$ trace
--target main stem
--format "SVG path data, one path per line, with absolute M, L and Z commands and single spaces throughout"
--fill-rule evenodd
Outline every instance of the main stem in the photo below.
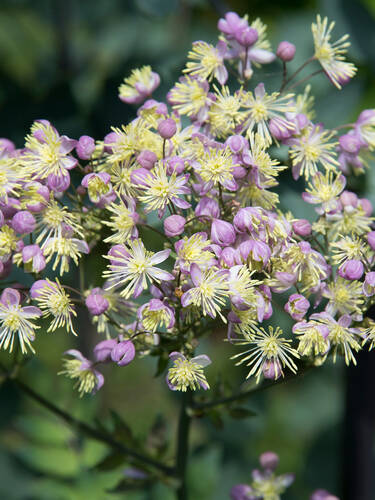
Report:
M 187 411 L 192 402 L 192 393 L 189 388 L 185 393 L 182 393 L 181 403 L 177 434 L 176 469 L 177 476 L 180 481 L 180 483 L 177 489 L 177 500 L 187 500 L 188 496 L 187 495 L 186 472 L 188 460 L 189 446 L 189 435 L 191 419 Z

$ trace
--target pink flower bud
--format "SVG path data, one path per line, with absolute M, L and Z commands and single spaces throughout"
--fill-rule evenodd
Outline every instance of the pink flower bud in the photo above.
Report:
M 195 210 L 195 215 L 198 217 L 205 215 L 214 218 L 218 218 L 220 215 L 220 210 L 218 202 L 215 199 L 207 197 L 203 197 L 199 202 L 196 207 Z
M 305 219 L 301 219 L 292 223 L 292 226 L 294 233 L 302 237 L 306 237 L 310 235 L 312 230 L 312 227 L 309 221 Z
M 8 153 L 8 154 L 14 151 L 15 150 L 15 146 L 13 142 L 6 138 L 0 138 L 0 151 Z
M 113 349 L 117 344 L 118 343 L 116 339 L 110 339 L 99 342 L 93 349 L 95 360 L 98 362 L 105 362 L 110 360 L 111 358 L 111 353 Z
M 95 142 L 93 138 L 89 136 L 85 135 L 84 135 L 79 138 L 79 139 L 76 145 L 76 151 L 79 158 L 83 160 L 89 160 L 91 157 L 95 149 Z
M 345 151 L 347 153 L 354 154 L 354 155 L 358 154 L 361 147 L 361 141 L 359 136 L 353 133 L 348 133 L 339 137 L 339 142 L 341 149 Z
M 36 221 L 34 217 L 30 212 L 26 211 L 20 211 L 13 216 L 11 223 L 12 228 L 19 234 L 28 234 L 32 233 L 35 229 L 36 225 Z
M 272 135 L 276 140 L 280 141 L 284 141 L 290 138 L 293 134 L 293 130 L 289 128 L 286 127 L 284 123 L 279 120 L 275 119 L 272 118 L 269 122 L 269 129 Z
M 338 271 L 339 275 L 344 278 L 350 280 L 357 280 L 361 278 L 364 272 L 364 267 L 363 263 L 359 260 L 355 259 L 351 259 L 344 262 L 340 267 Z
M 211 226 L 211 241 L 216 244 L 223 246 L 228 246 L 234 243 L 236 238 L 236 234 L 233 225 L 228 222 L 218 219 L 214 219 Z
M 149 150 L 143 150 L 137 157 L 137 161 L 141 166 L 142 167 L 148 170 L 151 170 L 154 166 L 157 160 L 157 155 L 153 152 Z
M 260 463 L 263 468 L 272 471 L 274 471 L 277 467 L 279 463 L 279 458 L 277 454 L 273 452 L 269 451 L 265 452 L 260 455 L 259 460 Z
M 49 189 L 55 193 L 62 193 L 68 189 L 70 185 L 70 181 L 71 181 L 69 172 L 67 171 L 62 175 L 50 174 L 47 179 L 47 185 Z
M 186 221 L 187 220 L 183 217 L 179 215 L 171 215 L 164 220 L 164 231 L 167 237 L 173 237 L 179 235 L 183 233 Z
M 358 198 L 356 194 L 352 192 L 345 190 L 340 196 L 340 200 L 343 206 L 349 206 L 356 207 L 358 204 Z
M 296 49 L 295 45 L 287 41 L 284 41 L 280 42 L 277 49 L 276 54 L 282 61 L 287 62 L 291 61 L 294 57 L 295 55 Z
M 247 500 L 255 497 L 252 496 L 253 490 L 249 485 L 245 484 L 237 484 L 231 488 L 230 495 L 231 500 Z
M 184 172 L 186 165 L 186 159 L 175 156 L 168 159 L 167 164 L 167 171 L 168 175 L 172 175 L 174 171 L 178 174 L 180 174 Z
M 244 29 L 236 32 L 235 34 L 235 38 L 238 43 L 244 47 L 249 47 L 253 45 L 258 39 L 258 32 L 255 28 L 247 27 Z
M 160 135 L 163 139 L 169 139 L 174 136 L 177 130 L 177 128 L 175 120 L 171 118 L 167 118 L 167 119 L 160 121 L 157 128 Z
M 225 247 L 220 254 L 220 264 L 224 266 L 230 268 L 236 265 L 236 249 L 232 247 Z
M 292 294 L 289 298 L 287 302 L 284 307 L 285 311 L 296 321 L 301 321 L 310 307 L 309 301 L 303 295 L 297 294 Z
M 111 356 L 112 360 L 118 364 L 118 366 L 125 366 L 133 360 L 135 356 L 135 348 L 133 343 L 129 340 L 120 342 L 115 346 L 111 352 Z
M 243 136 L 239 135 L 234 135 L 229 137 L 228 137 L 226 141 L 225 142 L 225 146 L 228 146 L 234 154 L 241 152 L 240 151 L 248 146 L 248 144 L 246 140 Z
M 103 296 L 100 289 L 93 289 L 90 294 L 85 301 L 86 306 L 91 314 L 96 315 L 100 315 L 106 311 L 109 307 L 109 303 L 107 299 Z

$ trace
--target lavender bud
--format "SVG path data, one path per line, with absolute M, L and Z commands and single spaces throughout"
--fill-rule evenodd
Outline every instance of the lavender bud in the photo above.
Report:
M 105 362 L 110 360 L 111 358 L 111 353 L 113 349 L 117 344 L 117 340 L 115 339 L 110 339 L 99 342 L 93 349 L 95 360 L 98 362 Z
M 218 218 L 220 215 L 220 209 L 219 205 L 217 201 L 211 198 L 207 197 L 203 197 L 199 202 L 196 207 L 195 210 L 195 214 L 197 217 L 204 216 L 208 216 L 214 218 Z
M 86 306 L 91 314 L 96 315 L 100 315 L 106 311 L 109 307 L 109 303 L 107 299 L 99 292 L 95 288 L 86 299 L 85 302 Z
M 133 343 L 129 340 L 123 341 L 118 343 L 111 352 L 111 356 L 112 360 L 118 364 L 118 366 L 125 366 L 133 360 L 135 356 L 135 348 Z
M 354 155 L 358 154 L 361 147 L 361 141 L 358 135 L 352 133 L 348 133 L 339 137 L 339 142 L 341 149 L 350 154 L 354 154 Z
M 265 469 L 272 471 L 276 469 L 279 463 L 279 458 L 277 454 L 273 452 L 269 451 L 261 454 L 259 458 L 259 461 L 262 467 Z
M 157 128 L 160 135 L 163 139 L 169 139 L 174 136 L 177 130 L 177 128 L 175 120 L 171 118 L 167 118 L 167 119 L 160 121 Z
M 95 149 L 95 142 L 93 138 L 89 136 L 85 135 L 84 135 L 79 138 L 79 139 L 76 145 L 76 151 L 79 158 L 83 160 L 89 160 L 91 157 Z
M 186 221 L 187 220 L 183 217 L 179 215 L 171 215 L 164 220 L 164 231 L 167 237 L 173 237 L 179 235 L 183 233 Z
M 30 212 L 26 211 L 20 211 L 13 216 L 11 223 L 12 228 L 19 234 L 28 234 L 32 233 L 35 229 L 36 225 L 36 221 L 34 217 Z
M 247 500 L 249 499 L 252 492 L 252 488 L 248 485 L 244 484 L 238 484 L 231 488 L 230 494 L 231 500 Z
M 310 235 L 312 230 L 312 227 L 309 221 L 305 219 L 301 219 L 292 223 L 292 226 L 294 233 L 302 237 L 306 237 Z
M 148 170 L 151 170 L 154 166 L 157 160 L 157 157 L 155 153 L 149 150 L 143 150 L 137 157 L 137 161 L 141 166 L 142 167 Z
M 284 41 L 280 42 L 277 49 L 276 54 L 282 61 L 287 62 L 291 61 L 294 57 L 295 55 L 296 49 L 295 45 L 287 41 Z
M 211 226 L 211 241 L 216 244 L 223 246 L 228 246 L 234 243 L 236 236 L 235 230 L 232 224 L 228 222 L 218 219 L 214 219 Z
M 253 45 L 258 39 L 258 32 L 255 28 L 247 27 L 244 29 L 236 32 L 235 34 L 235 38 L 238 43 L 244 47 L 249 47 Z
M 338 272 L 340 276 L 348 280 L 357 280 L 361 278 L 363 274 L 364 270 L 364 265 L 360 260 L 354 259 L 350 259 L 343 263 L 341 267 L 339 268 Z

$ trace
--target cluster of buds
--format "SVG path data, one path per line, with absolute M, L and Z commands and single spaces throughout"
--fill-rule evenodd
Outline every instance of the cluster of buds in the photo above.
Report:
M 161 79 L 149 66 L 135 70 L 118 89 L 121 101 L 139 105 L 135 119 L 96 141 L 84 134 L 77 141 L 60 134 L 48 120 L 35 120 L 21 149 L 5 138 L 0 141 L 0 278 L 11 277 L 15 266 L 33 277 L 32 287 L 7 283 L 0 302 L 0 347 L 11 350 L 18 340 L 23 354 L 32 349 L 40 317 L 50 321 L 48 331 L 63 328 L 76 335 L 77 304 L 87 308 L 97 333 L 106 337 L 94 349 L 94 362 L 75 351 L 67 351 L 75 358 L 64 362 L 64 374 L 79 379 L 81 392 L 90 392 L 104 383 L 96 365 L 110 360 L 122 367 L 138 356 L 153 355 L 171 363 L 166 377 L 169 388 L 184 391 L 210 388 L 203 369 L 212 362 L 206 354 L 199 354 L 199 340 L 219 323 L 227 325 L 228 353 L 242 345 L 247 347 L 232 358 L 249 366 L 248 377 L 278 379 L 287 371 L 298 372 L 300 361 L 320 366 L 327 358 L 343 356 L 347 364 L 355 362 L 356 351 L 375 343 L 375 322 L 365 315 L 375 298 L 375 239 L 371 202 L 345 188 L 351 175 L 362 173 L 368 166 L 369 156 L 375 148 L 375 110 L 363 110 L 356 122 L 330 129 L 315 120 L 310 86 L 303 88 L 288 75 L 288 63 L 294 58 L 296 47 L 284 40 L 273 54 L 263 22 L 228 13 L 218 23 L 220 34 L 216 46 L 202 41 L 194 42 L 181 78 L 170 89 L 164 102 L 151 98 Z M 320 64 L 330 81 L 339 88 L 355 74 L 354 64 L 345 61 L 346 37 L 331 43 L 333 25 L 318 16 L 312 27 L 314 50 L 308 63 Z M 316 206 L 316 221 L 301 219 L 279 207 L 278 178 L 281 171 L 292 178 L 306 180 L 301 202 Z M 99 242 L 107 245 L 105 256 L 95 258 L 103 278 L 98 284 L 89 275 L 77 290 L 64 284 L 69 269 L 84 265 L 87 254 L 95 252 Z M 267 82 L 250 87 L 255 68 L 278 60 L 282 66 L 279 92 L 267 92 Z M 274 311 L 275 303 L 295 323 L 289 332 L 262 325 L 265 320 L 279 322 Z M 150 248 L 148 235 L 159 233 L 155 248 Z

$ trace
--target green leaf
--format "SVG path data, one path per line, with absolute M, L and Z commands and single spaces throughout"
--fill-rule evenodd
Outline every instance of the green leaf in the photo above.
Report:
M 113 437 L 130 445 L 134 446 L 138 446 L 139 444 L 137 440 L 134 436 L 131 429 L 121 416 L 114 410 L 110 410 L 112 421 L 114 425 L 114 430 Z
M 110 471 L 126 463 L 126 459 L 123 454 L 117 452 L 113 452 L 109 454 L 105 457 L 105 458 L 95 465 L 94 468 L 95 470 L 104 471 Z
M 233 407 L 235 408 L 230 408 L 228 409 L 228 413 L 232 418 L 237 419 L 242 419 L 256 416 L 257 414 L 253 411 L 245 407 Z

